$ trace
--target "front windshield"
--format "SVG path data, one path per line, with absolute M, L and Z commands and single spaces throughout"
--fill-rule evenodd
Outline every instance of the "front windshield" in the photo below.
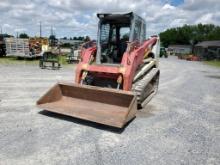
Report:
M 127 42 L 129 41 L 130 29 L 130 25 L 128 24 L 122 24 L 116 23 L 118 24 L 110 23 L 102 23 L 100 29 L 100 38 L 101 58 L 101 63 L 120 63 L 123 55 L 126 50 L 127 46 Z

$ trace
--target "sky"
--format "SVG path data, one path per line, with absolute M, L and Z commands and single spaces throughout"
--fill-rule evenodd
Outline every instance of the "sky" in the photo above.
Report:
M 123 13 L 133 11 L 145 19 L 147 24 L 147 35 L 149 36 L 157 34 L 169 28 L 181 26 L 185 24 L 196 24 L 201 23 L 205 24 L 210 23 L 217 25 L 220 25 L 220 0 L 0 0 L 0 27 L 4 33 L 6 33 L 14 35 L 25 32 L 30 36 L 39 36 L 39 24 L 42 23 L 42 36 L 49 36 L 52 28 L 58 38 L 64 37 L 83 36 L 89 35 L 91 38 L 95 39 L 97 34 L 97 25 L 98 21 L 96 14 L 101 12 L 110 13 L 120 12 Z

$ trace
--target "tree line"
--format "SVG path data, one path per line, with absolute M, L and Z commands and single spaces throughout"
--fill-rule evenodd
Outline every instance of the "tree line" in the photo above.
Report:
M 88 36 L 80 36 L 76 37 L 77 36 L 73 37 L 68 37 L 70 38 L 66 37 L 64 37 L 61 39 L 68 40 L 68 39 L 71 40 L 77 40 L 86 41 L 90 41 L 90 37 Z M 21 38 L 30 38 L 28 34 L 24 33 L 21 33 L 21 35 L 20 33 L 18 37 Z M 55 35 L 51 35 L 50 34 L 49 39 L 56 39 L 56 36 Z M 14 36 L 6 34 L 5 35 L 4 37 L 14 37 Z
M 68 37 L 70 38 L 66 37 L 64 37 L 61 39 L 68 40 L 66 39 L 73 40 L 77 40 L 86 41 L 90 40 L 90 37 L 88 36 L 84 36 L 86 37 L 82 36 L 75 37 L 77 36 L 73 37 Z
M 160 39 L 164 47 L 168 47 L 171 44 L 180 44 L 189 45 L 187 44 L 194 45 L 198 43 L 198 42 L 210 40 L 220 40 L 220 26 L 218 26 L 211 24 L 200 24 L 196 25 L 185 25 L 182 27 L 171 28 L 166 30 L 166 31 L 160 33 Z

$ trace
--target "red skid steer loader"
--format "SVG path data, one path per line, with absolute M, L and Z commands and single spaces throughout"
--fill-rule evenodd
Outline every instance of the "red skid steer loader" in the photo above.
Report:
M 159 36 L 153 36 L 146 40 L 146 25 L 144 20 L 140 17 L 132 12 L 131 13 L 121 14 L 96 14 L 99 19 L 98 30 L 98 35 L 97 44 L 92 41 L 86 43 L 82 46 L 81 55 L 81 60 L 77 66 L 75 77 L 75 83 L 58 83 L 53 87 L 43 96 L 37 101 L 38 107 L 49 111 L 99 123 L 115 127 L 121 128 L 130 120 L 135 117 L 138 108 L 141 108 L 150 101 L 157 91 L 160 71 L 159 73 L 157 56 L 159 55 L 160 47 Z

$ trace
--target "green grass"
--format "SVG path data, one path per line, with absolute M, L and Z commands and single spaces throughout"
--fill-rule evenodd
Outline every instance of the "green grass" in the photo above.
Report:
M 0 57 L 0 64 L 10 64 L 8 65 L 12 64 L 16 64 L 14 65 L 20 64 L 25 65 L 23 64 L 27 65 L 25 64 L 30 65 L 35 65 L 39 63 L 39 60 L 37 59 L 28 59 L 13 57 Z
M 1 64 L 10 65 L 20 65 L 18 64 L 23 65 L 39 65 L 39 59 L 41 58 L 35 59 L 27 59 L 23 58 L 11 57 L 0 57 L 0 66 Z M 67 66 L 65 65 L 70 65 L 72 64 L 68 64 L 67 59 L 66 61 L 66 57 L 67 56 L 64 55 L 60 56 L 59 60 L 61 64 L 62 65 Z
M 68 63 L 66 59 L 67 58 L 66 55 L 61 55 L 63 56 L 60 56 L 59 60 L 62 66 L 63 65 L 68 65 Z
M 204 63 L 212 66 L 219 67 L 220 69 L 220 60 L 214 60 L 212 61 L 205 61 Z

